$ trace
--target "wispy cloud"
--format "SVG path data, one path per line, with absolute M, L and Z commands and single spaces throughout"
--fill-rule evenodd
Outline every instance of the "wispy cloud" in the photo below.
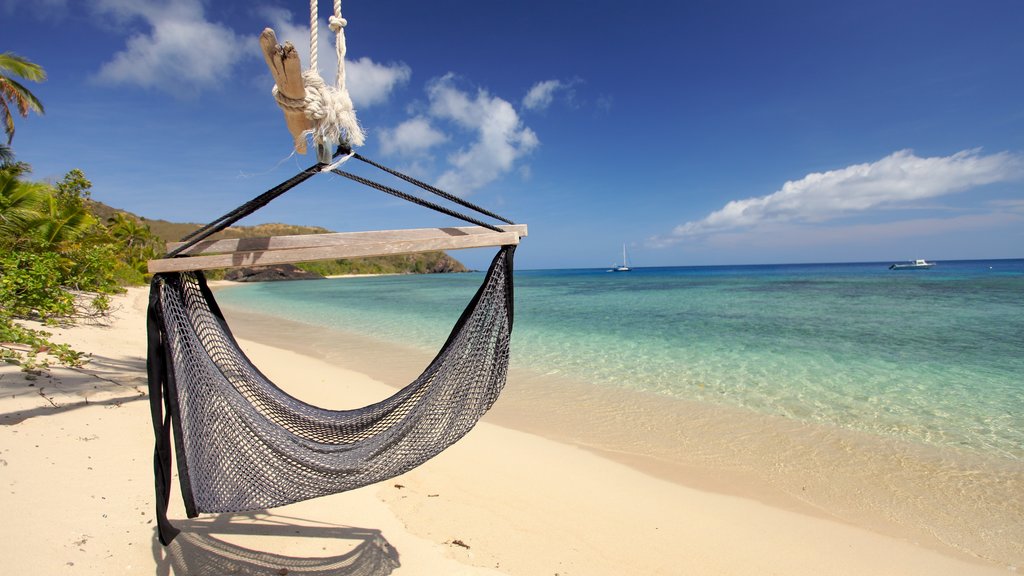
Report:
M 550 106 L 557 91 L 565 89 L 569 85 L 559 80 L 555 79 L 538 82 L 532 87 L 524 97 L 522 103 L 524 108 L 531 110 L 543 110 Z
M 429 112 L 432 117 L 453 122 L 456 126 L 473 134 L 475 139 L 472 143 L 451 155 L 448 159 L 451 168 L 444 172 L 438 180 L 438 185 L 457 194 L 468 195 L 513 169 L 515 162 L 539 146 L 539 140 L 534 131 L 524 125 L 514 107 L 507 101 L 480 88 L 473 95 L 456 87 L 454 74 L 448 74 L 428 84 Z
M 346 59 L 346 87 L 356 107 L 365 108 L 387 101 L 394 90 L 410 80 L 413 71 L 409 66 L 401 62 L 386 64 L 379 63 L 365 56 L 352 60 L 351 51 Z M 295 47 L 305 68 L 311 65 L 310 59 L 309 22 L 295 23 L 291 11 L 274 7 L 264 7 L 260 12 L 271 24 L 280 42 L 291 41 Z M 333 86 L 337 78 L 337 53 L 335 47 L 335 34 L 329 29 L 326 20 L 320 20 L 318 28 L 318 71 L 327 83 Z
M 650 243 L 655 246 L 668 246 L 687 239 L 748 232 L 789 224 L 795 225 L 820 223 L 881 208 L 911 208 L 915 202 L 964 191 L 979 186 L 1016 179 L 1024 175 L 1024 158 L 1007 152 L 983 156 L 978 148 L 959 152 L 950 156 L 921 158 L 909 150 L 898 151 L 873 163 L 859 164 L 821 173 L 811 173 L 799 180 L 786 182 L 780 190 L 768 195 L 732 201 L 702 219 L 687 222 L 674 228 L 670 234 L 653 238 Z
M 1024 214 L 1024 199 L 1012 199 L 1008 200 L 1003 200 L 993 201 L 991 204 L 1001 210 L 1006 211 Z
M 140 2 L 129 0 L 101 0 L 94 6 L 98 12 L 121 22 L 143 21 L 149 28 L 148 32 L 133 35 L 127 39 L 124 49 L 103 65 L 95 76 L 99 80 L 119 84 L 131 84 L 177 94 L 190 95 L 216 86 L 230 77 L 232 68 L 245 52 L 250 40 L 236 34 L 226 25 L 209 21 L 199 0 L 172 0 L 160 3 Z
M 523 98 L 521 103 L 524 110 L 539 112 L 547 109 L 557 100 L 568 104 L 573 107 L 577 107 L 581 104 L 576 100 L 576 87 L 583 82 L 579 77 L 568 80 L 555 79 L 540 81 L 534 84 Z M 596 102 L 595 106 L 600 107 L 600 102 Z
M 448 136 L 433 126 L 428 118 L 417 116 L 402 123 L 392 129 L 384 129 L 378 133 L 381 150 L 385 155 L 399 154 L 407 156 L 413 156 L 421 153 L 447 140 Z

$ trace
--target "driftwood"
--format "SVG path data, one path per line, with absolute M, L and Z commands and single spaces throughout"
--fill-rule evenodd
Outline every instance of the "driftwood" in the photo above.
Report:
M 271 28 L 267 28 L 260 34 L 260 44 L 266 62 L 280 93 L 286 98 L 290 100 L 302 101 L 305 96 L 305 89 L 302 78 L 301 62 L 298 53 L 289 41 L 283 45 L 278 44 L 275 32 Z M 283 107 L 286 123 L 295 143 L 295 150 L 302 154 L 306 153 L 307 145 L 304 133 L 312 129 L 312 121 L 306 117 L 303 110 Z

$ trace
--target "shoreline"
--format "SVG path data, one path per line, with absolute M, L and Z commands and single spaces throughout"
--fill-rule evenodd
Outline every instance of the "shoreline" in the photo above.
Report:
M 979 455 L 827 426 L 802 423 L 735 407 L 669 398 L 650 393 L 605 388 L 559 376 L 537 374 L 521 368 L 511 368 L 507 388 L 483 421 L 582 449 L 666 481 L 705 492 L 750 499 L 787 511 L 836 521 L 914 543 L 970 561 L 1015 567 L 1024 562 L 1024 507 L 1012 488 L 1024 481 L 1024 466 Z M 416 377 L 434 352 L 227 307 L 224 311 L 232 326 L 263 343 L 313 355 L 332 364 L 348 367 L 397 388 Z M 985 490 L 1003 494 L 984 502 L 978 497 Z M 1007 533 L 990 541 L 993 530 Z
M 985 457 L 822 425 L 804 424 L 735 407 L 674 399 L 643 392 L 610 389 L 558 376 L 542 375 L 513 367 L 506 390 L 483 420 L 583 449 L 667 481 L 708 492 L 753 499 L 784 510 L 839 521 L 969 559 L 1018 566 L 1024 558 L 1024 506 L 1014 500 L 1013 487 L 1024 480 L 1024 467 Z M 307 352 L 398 387 L 414 378 L 430 359 L 432 352 L 226 307 L 225 312 L 233 326 L 267 344 Z M 1013 534 L 993 543 L 985 539 L 994 526 Z M 1000 490 L 1004 496 L 979 502 L 979 491 Z M 971 483 L 974 476 L 984 476 L 987 484 Z M 352 358 L 342 358 L 345 348 L 355 352 Z M 1002 549 L 1009 541 L 1015 550 Z M 312 338 L 329 344 L 310 343 Z
M 145 288 L 135 288 L 116 300 L 120 307 L 110 325 L 54 329 L 54 339 L 94 354 L 93 361 L 82 370 L 54 369 L 52 377 L 26 382 L 16 367 L 0 366 L 0 473 L 9 487 L 0 497 L 9 519 L 0 524 L 0 550 L 11 568 L 47 573 L 165 573 L 200 564 L 255 568 L 253 555 L 282 564 L 337 559 L 378 568 L 373 574 L 679 574 L 740 574 L 773 572 L 789 574 L 1005 574 L 1006 567 L 859 527 L 821 515 L 792 510 L 745 490 L 742 483 L 721 482 L 720 469 L 706 468 L 707 478 L 688 471 L 693 486 L 668 481 L 592 447 L 584 448 L 531 429 L 550 415 L 522 413 L 539 399 L 553 404 L 547 390 L 530 388 L 528 378 L 516 370 L 493 411 L 469 435 L 437 457 L 403 476 L 362 489 L 255 514 L 213 515 L 185 521 L 178 494 L 172 494 L 171 518 L 189 534 L 165 550 L 153 543 L 152 496 L 152 429 L 145 395 Z M 277 343 L 293 330 L 308 334 L 308 327 L 266 317 L 245 319 L 231 309 L 225 311 L 242 346 L 269 378 L 302 399 L 329 407 L 361 405 L 392 394 L 393 385 L 421 367 L 416 356 L 397 358 L 368 342 L 348 351 L 362 357 L 345 365 L 337 355 L 350 341 L 291 340 L 297 352 Z M 388 383 L 361 367 L 381 362 L 376 353 L 390 357 Z M 263 339 L 268 320 L 274 328 L 271 344 Z M 511 428 L 516 418 L 528 431 Z

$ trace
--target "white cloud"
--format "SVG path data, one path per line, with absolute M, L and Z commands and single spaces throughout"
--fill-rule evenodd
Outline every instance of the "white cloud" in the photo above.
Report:
M 1004 152 L 986 156 L 975 149 L 962 151 L 947 157 L 920 158 L 908 150 L 899 151 L 873 163 L 855 165 L 822 173 L 812 173 L 799 180 L 786 182 L 781 189 L 769 195 L 733 201 L 702 219 L 681 224 L 668 235 L 652 239 L 652 244 L 658 246 L 675 244 L 688 238 L 725 234 L 790 223 L 797 224 L 819 223 L 879 208 L 909 208 L 913 202 L 960 192 L 983 185 L 1011 180 L 1021 176 L 1024 162 L 1020 156 Z
M 531 110 L 542 110 L 547 108 L 552 102 L 555 94 L 558 90 L 566 88 L 568 86 L 559 80 L 545 80 L 537 83 L 530 89 L 523 99 L 522 103 L 525 108 Z
M 403 63 L 394 63 L 386 65 L 373 62 L 369 57 L 363 57 L 346 63 L 346 84 L 354 103 L 358 106 L 367 107 L 386 101 L 395 88 L 408 82 L 411 77 L 411 68 Z
M 393 91 L 410 80 L 412 71 L 410 67 L 404 63 L 379 64 L 366 56 L 353 60 L 349 54 L 346 59 L 346 87 L 356 107 L 369 107 L 386 101 Z M 288 41 L 292 42 L 300 56 L 304 69 L 311 65 L 310 56 L 309 27 L 308 21 L 298 24 L 292 23 L 292 14 L 288 10 L 266 6 L 260 12 L 271 24 L 280 43 Z M 337 53 L 335 43 L 335 34 L 328 28 L 326 20 L 321 20 L 318 27 L 317 60 L 319 73 L 329 85 L 334 85 L 337 78 Z
M 126 42 L 125 48 L 102 66 L 97 74 L 97 80 L 159 89 L 174 93 L 191 93 L 216 86 L 230 77 L 234 65 L 245 53 L 249 40 L 236 34 L 225 25 L 207 21 L 200 0 L 172 0 L 160 3 L 119 0 L 102 0 L 95 6 L 99 12 L 123 23 L 142 19 L 149 27 L 150 31 L 131 36 Z
M 539 140 L 534 132 L 523 124 L 512 105 L 501 98 L 492 96 L 484 90 L 478 90 L 475 95 L 468 94 L 455 86 L 453 74 L 449 74 L 428 84 L 429 111 L 433 117 L 452 121 L 461 128 L 475 132 L 476 139 L 473 143 L 450 156 L 449 163 L 453 166 L 438 178 L 438 185 L 457 194 L 466 195 L 484 186 L 511 170 L 517 160 L 529 153 L 539 145 Z
M 421 116 L 417 116 L 400 124 L 393 129 L 386 129 L 379 132 L 378 137 L 382 153 L 388 155 L 395 153 L 409 156 L 421 153 L 449 139 L 444 133 L 433 127 L 428 119 Z

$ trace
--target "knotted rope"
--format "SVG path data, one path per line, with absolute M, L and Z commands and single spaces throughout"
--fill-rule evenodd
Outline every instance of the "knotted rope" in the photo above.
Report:
M 329 27 L 335 34 L 335 44 L 337 56 L 337 80 L 335 86 L 329 86 L 320 75 L 318 63 L 318 19 L 317 0 L 310 0 L 310 68 L 302 73 L 305 95 L 302 100 L 288 98 L 281 93 L 276 85 L 273 91 L 274 97 L 280 107 L 302 110 L 305 116 L 312 121 L 313 126 L 309 133 L 317 147 L 322 162 L 329 163 L 333 146 L 343 143 L 350 147 L 361 146 L 365 140 L 365 134 L 357 120 L 353 103 L 346 87 L 345 57 L 347 52 L 344 29 L 347 24 L 341 13 L 341 0 L 334 0 L 334 13 L 329 19 Z

